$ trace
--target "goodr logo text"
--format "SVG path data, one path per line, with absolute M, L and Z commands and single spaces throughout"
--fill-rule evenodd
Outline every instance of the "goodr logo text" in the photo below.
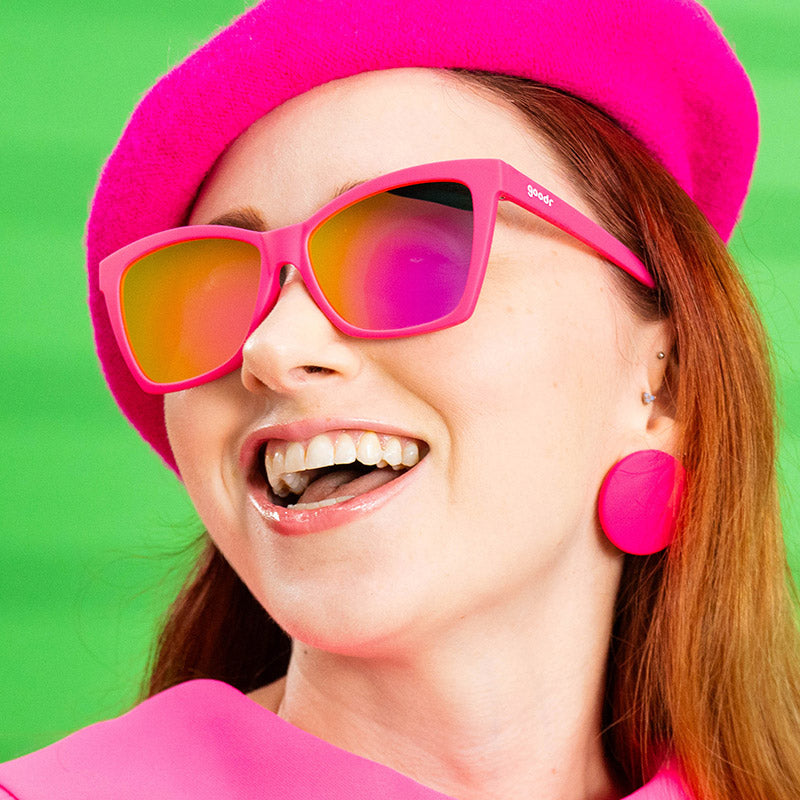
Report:
M 535 197 L 547 205 L 552 207 L 553 200 L 549 195 L 545 195 L 540 192 L 531 185 L 529 184 L 527 188 L 528 195 L 532 198 Z

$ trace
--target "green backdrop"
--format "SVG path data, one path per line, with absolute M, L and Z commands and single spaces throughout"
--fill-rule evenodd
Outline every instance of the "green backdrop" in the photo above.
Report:
M 100 167 L 138 97 L 162 73 L 246 6 L 241 0 L 81 0 L 5 0 L 0 23 L 0 263 L 1 286 L 0 361 L 2 365 L 0 531 L 0 761 L 44 745 L 91 721 L 120 713 L 133 700 L 154 627 L 187 562 L 174 554 L 195 537 L 199 527 L 178 483 L 121 418 L 106 391 L 94 359 L 85 302 L 82 237 L 87 204 Z M 795 574 L 800 570 L 800 320 L 800 64 L 800 7 L 795 0 L 709 0 L 708 4 L 732 40 L 754 80 L 763 115 L 763 147 L 750 199 L 733 245 L 756 292 L 774 340 L 781 385 L 782 469 L 788 542 Z

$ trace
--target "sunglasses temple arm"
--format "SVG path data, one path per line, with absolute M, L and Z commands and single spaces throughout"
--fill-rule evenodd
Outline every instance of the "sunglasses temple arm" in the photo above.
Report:
M 553 225 L 594 250 L 649 288 L 654 288 L 655 283 L 649 271 L 639 258 L 627 247 L 592 220 L 551 192 L 508 165 L 503 163 L 504 170 L 502 174 L 501 197 L 512 201 L 518 205 Z

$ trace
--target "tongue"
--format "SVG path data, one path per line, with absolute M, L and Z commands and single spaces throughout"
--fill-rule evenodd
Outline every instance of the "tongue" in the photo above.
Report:
M 375 489 L 389 482 L 401 473 L 390 468 L 375 469 L 366 474 L 356 470 L 344 468 L 336 470 L 312 481 L 300 497 L 296 503 L 313 503 L 338 497 L 351 496 L 357 496 Z

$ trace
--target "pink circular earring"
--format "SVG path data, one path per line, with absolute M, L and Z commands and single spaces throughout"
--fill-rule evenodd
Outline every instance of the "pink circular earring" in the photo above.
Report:
M 604 480 L 599 493 L 598 510 L 601 525 L 606 535 L 615 546 L 628 554 L 645 555 L 656 553 L 671 544 L 685 484 L 685 471 L 681 463 L 667 453 L 659 450 L 644 450 L 634 452 L 617 462 L 609 471 Z

